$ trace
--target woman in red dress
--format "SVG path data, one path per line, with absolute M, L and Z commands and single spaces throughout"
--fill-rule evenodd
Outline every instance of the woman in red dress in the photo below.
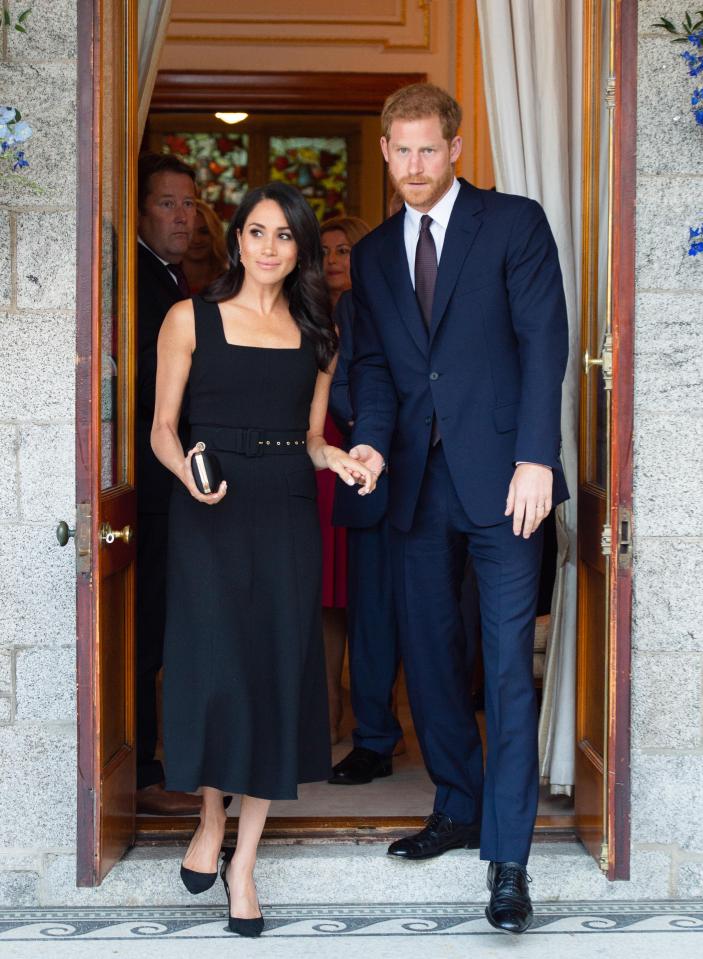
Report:
M 343 710 L 341 679 L 346 641 L 347 569 L 346 529 L 332 526 L 332 511 L 336 476 L 328 470 L 317 471 L 318 501 L 323 549 L 323 619 L 330 715 L 330 732 L 332 745 L 339 741 L 339 731 Z M 351 288 L 350 255 L 352 246 L 370 231 L 368 225 L 358 217 L 342 216 L 324 222 L 321 226 L 325 276 L 333 310 L 342 293 Z M 342 444 L 343 439 L 328 412 L 324 434 L 328 443 L 338 446 Z

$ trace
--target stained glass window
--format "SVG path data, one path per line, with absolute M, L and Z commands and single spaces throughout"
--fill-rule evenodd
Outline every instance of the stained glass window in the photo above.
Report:
M 348 159 L 347 141 L 343 138 L 281 137 L 269 137 L 269 168 L 271 180 L 280 180 L 298 188 L 310 203 L 319 221 L 344 214 L 347 197 Z
M 177 154 L 182 160 L 195 168 L 200 197 L 212 206 L 222 221 L 228 222 L 238 207 L 248 187 L 249 138 L 247 134 L 195 132 L 169 133 L 163 136 L 162 147 L 164 152 Z

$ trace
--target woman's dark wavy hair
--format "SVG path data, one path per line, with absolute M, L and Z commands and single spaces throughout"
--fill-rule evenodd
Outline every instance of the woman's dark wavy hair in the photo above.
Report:
M 203 298 L 211 302 L 220 302 L 236 296 L 242 288 L 245 271 L 240 259 L 237 231 L 243 232 L 245 224 L 254 209 L 261 201 L 269 199 L 277 203 L 282 211 L 298 248 L 298 266 L 285 278 L 284 287 L 290 312 L 301 331 L 314 345 L 318 367 L 323 371 L 328 368 L 337 350 L 338 339 L 331 317 L 330 301 L 322 267 L 323 256 L 318 222 L 310 206 L 296 189 L 282 182 L 273 182 L 251 190 L 246 193 L 227 230 L 227 246 L 229 265 L 226 272 L 211 283 L 203 293 Z

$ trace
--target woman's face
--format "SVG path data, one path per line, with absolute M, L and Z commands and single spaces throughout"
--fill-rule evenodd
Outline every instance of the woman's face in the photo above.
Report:
M 212 252 L 212 238 L 202 213 L 198 212 L 196 215 L 195 226 L 189 246 L 185 255 L 186 259 L 193 261 L 200 262 L 208 260 Z
M 323 263 L 325 277 L 330 293 L 342 292 L 351 288 L 350 259 L 351 247 L 343 231 L 334 229 L 326 232 L 322 235 Z
M 281 282 L 296 268 L 298 256 L 298 247 L 282 209 L 274 200 L 266 199 L 258 203 L 251 212 L 238 236 L 242 263 L 248 276 L 265 285 L 273 285 Z

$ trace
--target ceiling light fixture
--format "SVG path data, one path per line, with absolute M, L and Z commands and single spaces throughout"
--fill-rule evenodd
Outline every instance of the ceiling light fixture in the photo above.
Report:
M 215 117 L 228 124 L 235 124 L 244 120 L 250 115 L 245 112 L 216 112 Z

